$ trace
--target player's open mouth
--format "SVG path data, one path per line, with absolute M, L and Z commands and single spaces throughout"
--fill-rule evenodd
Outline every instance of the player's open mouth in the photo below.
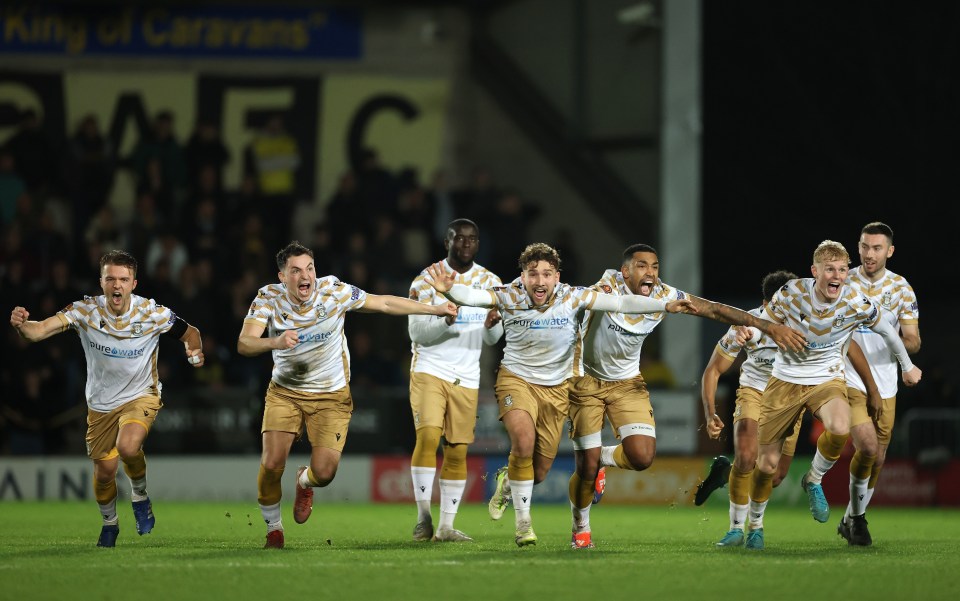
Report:
M 828 289 L 833 293 L 837 293 L 839 290 L 842 284 L 840 283 L 832 282 L 828 284 Z
M 114 302 L 118 302 L 122 301 L 122 293 L 120 292 L 113 292 L 111 296 L 111 297 Z
M 639 290 L 642 295 L 649 296 L 652 292 L 654 284 L 652 280 L 641 282 Z
M 310 284 L 308 283 L 301 283 L 303 284 L 299 284 L 298 288 L 301 293 L 307 293 L 310 289 Z
M 533 297 L 536 302 L 541 303 L 546 299 L 548 293 L 545 288 L 534 288 L 532 292 L 533 292 Z

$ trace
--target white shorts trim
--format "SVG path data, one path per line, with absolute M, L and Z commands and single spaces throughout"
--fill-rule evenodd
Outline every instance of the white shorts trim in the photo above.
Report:
M 596 433 L 572 439 L 573 448 L 576 450 L 585 450 L 593 448 L 598 448 L 602 446 L 601 432 L 596 432 Z
M 655 427 L 649 424 L 643 423 L 631 423 L 620 427 L 618 431 L 621 439 L 634 435 L 642 435 L 649 436 L 655 439 L 656 438 Z

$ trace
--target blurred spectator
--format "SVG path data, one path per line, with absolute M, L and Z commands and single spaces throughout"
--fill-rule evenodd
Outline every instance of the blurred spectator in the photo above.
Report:
M 23 179 L 16 173 L 14 156 L 8 148 L 4 147 L 0 149 L 0 228 L 13 222 L 16 215 L 20 197 L 26 193 L 26 185 Z
M 145 265 L 145 271 L 152 281 L 156 279 L 161 268 L 169 269 L 164 283 L 172 287 L 174 282 L 179 281 L 181 269 L 188 263 L 189 257 L 186 246 L 181 241 L 177 231 L 169 227 L 165 227 L 160 232 L 151 242 L 147 250 Z M 152 297 L 169 298 L 162 294 L 158 291 L 150 293 Z
M 480 250 L 485 246 L 492 250 L 488 264 L 490 269 L 505 281 L 510 281 L 519 275 L 519 267 L 516 260 L 529 241 L 529 232 L 533 221 L 539 213 L 539 208 L 534 205 L 523 202 L 517 190 L 508 189 L 501 194 L 494 206 L 487 223 L 486 229 L 480 228 L 485 241 Z
M 223 187 L 223 170 L 230 161 L 230 154 L 220 135 L 220 130 L 214 123 L 207 121 L 199 121 L 185 147 L 184 154 L 187 169 L 188 187 L 192 190 L 198 187 L 205 188 L 206 186 L 201 184 L 201 173 L 206 170 L 212 173 L 216 190 L 220 191 Z
M 115 169 L 115 155 L 113 145 L 110 140 L 102 135 L 97 119 L 93 114 L 87 114 L 80 122 L 70 142 L 66 171 L 66 181 L 68 193 L 72 198 L 73 214 L 74 238 L 79 239 L 92 216 L 106 203 L 113 185 Z
M 427 202 L 433 216 L 432 227 L 433 244 L 430 248 L 442 248 L 448 224 L 459 216 L 454 201 L 454 196 L 450 189 L 446 172 L 442 170 L 436 170 L 430 188 L 427 192 Z
M 493 174 L 487 166 L 478 166 L 473 170 L 471 180 L 468 186 L 456 190 L 453 196 L 456 218 L 461 217 L 471 219 L 479 225 L 482 233 L 486 229 L 487 221 L 493 212 L 495 204 L 502 196 L 502 192 L 494 182 Z
M 42 194 L 50 190 L 58 181 L 58 169 L 60 165 L 60 156 L 57 145 L 53 143 L 41 126 L 41 119 L 34 109 L 26 109 L 21 114 L 18 131 L 6 141 L 5 146 L 13 156 L 16 171 L 33 192 Z
M 575 285 L 592 285 L 596 280 L 586 281 L 581 281 L 580 258 L 576 245 L 575 236 L 572 229 L 568 228 L 560 228 L 557 231 L 552 245 L 559 255 L 562 263 L 562 268 L 561 281 Z
M 334 195 L 327 205 L 327 221 L 329 225 L 333 247 L 342 248 L 346 245 L 350 233 L 356 230 L 366 228 L 367 215 L 361 202 L 357 187 L 357 182 L 353 171 L 348 171 L 341 175 Z
M 125 237 L 120 227 L 116 222 L 114 211 L 108 203 L 100 208 L 87 227 L 84 238 L 88 247 L 95 244 L 108 250 L 125 248 Z M 95 262 L 99 265 L 99 255 Z M 99 272 L 99 268 L 95 271 Z
M 151 131 L 143 136 L 132 153 L 131 159 L 136 175 L 139 189 L 148 189 L 153 192 L 159 207 L 164 211 L 178 208 L 179 198 L 186 183 L 186 168 L 182 149 L 175 137 L 174 128 L 174 115 L 169 111 L 161 111 L 156 115 Z
M 138 193 L 133 217 L 127 230 L 129 234 L 129 251 L 139 260 L 143 260 L 147 255 L 147 251 L 152 240 L 161 234 L 164 228 L 165 224 L 157 208 L 155 197 L 151 191 L 143 190 Z
M 395 177 L 380 164 L 378 152 L 372 148 L 366 148 L 360 152 L 357 169 L 355 170 L 357 182 L 357 193 L 362 208 L 366 215 L 386 215 L 391 217 L 396 213 L 397 185 Z
M 272 226 L 276 228 L 280 239 L 286 241 L 289 237 L 291 216 L 298 195 L 297 182 L 297 172 L 301 164 L 300 152 L 296 138 L 287 131 L 283 115 L 278 112 L 269 117 L 263 127 L 250 143 L 245 152 L 245 173 L 256 175 L 260 194 L 269 205 Z

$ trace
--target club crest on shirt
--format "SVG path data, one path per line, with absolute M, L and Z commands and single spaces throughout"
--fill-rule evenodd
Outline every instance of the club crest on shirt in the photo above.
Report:
M 843 324 L 846 318 L 842 315 L 837 315 L 837 316 L 833 323 L 833 327 L 836 328 L 840 328 Z
M 131 326 L 131 335 L 134 337 L 139 337 L 143 335 L 143 328 L 142 323 L 132 323 Z
M 326 317 L 326 310 L 324 306 L 322 305 L 316 305 L 315 310 L 317 318 L 322 318 Z
M 602 284 L 600 287 L 604 293 L 609 294 L 613 293 L 612 292 L 612 287 L 606 284 Z
M 892 294 L 889 290 L 883 293 L 881 300 L 881 305 L 886 308 L 890 308 L 892 301 Z
M 511 395 L 507 395 L 504 399 L 504 407 L 508 407 L 512 406 L 513 402 L 512 396 Z
M 481 289 L 481 285 L 479 280 L 475 281 L 474 281 L 472 285 L 472 288 L 477 290 Z

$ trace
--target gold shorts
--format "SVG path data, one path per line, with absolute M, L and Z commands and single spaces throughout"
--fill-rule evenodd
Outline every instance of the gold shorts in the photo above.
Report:
M 530 383 L 502 367 L 498 371 L 495 387 L 495 393 L 498 401 L 500 420 L 508 412 L 514 410 L 522 410 L 528 413 L 533 420 L 536 433 L 535 454 L 548 458 L 555 458 L 556 456 L 569 403 L 568 396 L 568 381 L 552 386 L 544 386 Z
M 851 427 L 870 422 L 874 424 L 877 434 L 878 441 L 881 445 L 888 446 L 891 440 L 895 417 L 896 397 L 882 399 L 882 413 L 879 420 L 874 420 L 867 412 L 867 397 L 865 393 L 853 387 L 847 387 L 847 395 L 851 409 Z
M 615 435 L 619 439 L 622 435 L 643 434 L 655 437 L 655 421 L 649 393 L 641 375 L 623 381 L 605 381 L 588 375 L 570 379 L 569 396 L 570 400 L 571 440 L 602 432 L 605 414 L 609 420 Z M 637 426 L 629 428 L 627 432 L 620 432 L 626 426 Z M 642 423 L 648 427 L 638 426 Z
M 750 419 L 758 422 L 762 405 L 762 392 L 752 387 L 741 386 L 737 389 L 735 409 L 733 415 L 734 428 L 736 423 L 744 419 Z M 794 456 L 799 436 L 805 408 L 801 410 L 791 432 L 783 443 L 782 455 Z
M 341 452 L 344 448 L 349 422 L 354 408 L 349 385 L 335 391 L 322 393 L 312 393 L 292 390 L 279 385 L 271 381 L 266 392 L 262 432 L 277 431 L 293 433 L 299 439 L 305 426 L 308 438 L 312 446 L 332 449 Z
M 85 439 L 87 454 L 92 460 L 107 460 L 119 456 L 116 445 L 120 427 L 128 423 L 137 423 L 141 425 L 149 432 L 163 404 L 159 396 L 148 395 L 128 402 L 106 413 L 99 412 L 88 409 L 87 422 L 88 426 Z
M 772 444 L 784 441 L 799 430 L 799 422 L 805 408 L 815 414 L 824 404 L 836 397 L 846 401 L 846 386 L 843 380 L 836 379 L 815 385 L 805 385 L 789 383 L 771 376 L 762 397 L 761 412 L 758 421 L 758 441 L 760 445 Z
M 474 442 L 475 428 L 477 419 L 478 389 L 465 388 L 429 374 L 414 372 L 410 374 L 410 402 L 415 428 L 430 427 L 441 428 L 446 441 L 452 444 L 469 444 Z

